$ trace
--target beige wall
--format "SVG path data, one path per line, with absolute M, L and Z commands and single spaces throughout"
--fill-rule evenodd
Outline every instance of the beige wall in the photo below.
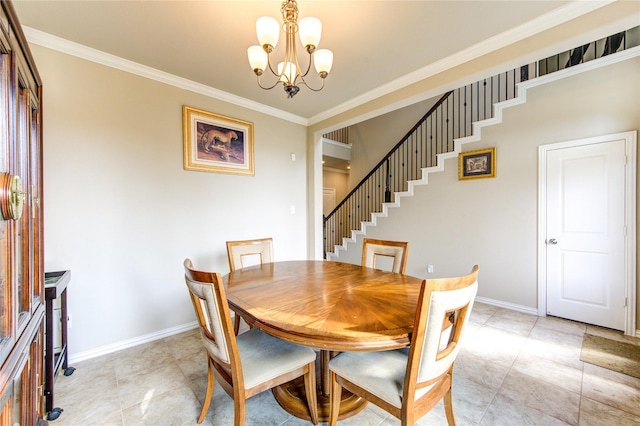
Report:
M 496 146 L 497 178 L 459 182 L 457 175 L 457 158 L 446 160 L 444 172 L 430 174 L 427 185 L 416 187 L 414 196 L 401 199 L 401 208 L 390 210 L 389 217 L 376 220 L 378 226 L 367 228 L 366 237 L 410 241 L 407 269 L 408 274 L 426 278 L 449 276 L 465 273 L 476 263 L 481 265 L 479 296 L 516 307 L 535 311 L 537 307 L 537 245 L 538 147 L 547 144 L 640 129 L 640 67 L 640 57 L 531 89 L 527 93 L 527 103 L 504 110 L 502 124 L 482 129 L 482 141 L 462 146 L 464 151 Z M 361 236 L 349 245 L 348 252 L 341 252 L 338 260 L 360 264 Z M 426 267 L 434 264 L 434 274 L 427 274 Z
M 274 237 L 276 260 L 306 258 L 306 164 L 305 127 L 34 45 L 31 48 L 43 80 L 44 94 L 45 267 L 47 271 L 69 269 L 72 275 L 68 296 L 72 325 L 69 333 L 71 357 L 91 356 L 133 339 L 152 338 L 194 322 L 193 309 L 188 299 L 183 276 L 182 261 L 187 257 L 193 259 L 195 267 L 228 273 L 225 240 L 265 237 Z M 255 177 L 183 170 L 182 105 L 189 106 L 253 122 L 255 133 Z M 296 153 L 297 162 L 291 161 L 290 153 Z M 290 206 L 295 206 L 296 214 L 290 214 Z

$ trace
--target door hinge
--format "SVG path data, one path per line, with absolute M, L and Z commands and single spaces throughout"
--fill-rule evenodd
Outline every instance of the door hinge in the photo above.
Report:
M 628 301 L 627 297 L 625 297 L 624 302 L 624 307 L 626 308 L 628 305 Z

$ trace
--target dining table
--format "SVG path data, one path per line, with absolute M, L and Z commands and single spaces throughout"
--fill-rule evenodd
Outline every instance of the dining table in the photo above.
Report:
M 329 378 L 328 361 L 339 352 L 392 350 L 408 346 L 413 328 L 419 293 L 423 279 L 342 262 L 315 260 L 297 260 L 260 264 L 236 270 L 223 277 L 230 308 L 250 325 L 282 340 L 316 349 L 318 353 L 316 368 L 318 375 L 318 412 L 321 422 L 329 418 Z M 303 419 L 309 419 L 303 381 L 298 380 L 274 388 L 273 393 L 279 404 L 289 413 Z M 366 405 L 366 401 L 345 391 L 342 396 L 339 420 L 359 413 Z

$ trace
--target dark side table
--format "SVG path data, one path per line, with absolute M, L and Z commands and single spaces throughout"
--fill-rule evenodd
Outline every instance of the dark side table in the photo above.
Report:
M 75 367 L 68 367 L 67 326 L 67 286 L 70 280 L 71 273 L 68 269 L 67 271 L 45 272 L 45 300 L 46 310 L 45 314 L 46 318 L 45 341 L 45 382 L 44 386 L 45 404 L 45 409 L 48 414 L 46 420 L 54 420 L 58 418 L 63 410 L 59 407 L 54 408 L 54 384 L 55 378 L 62 368 L 64 376 L 69 376 L 75 371 Z M 56 319 L 54 313 L 54 300 L 59 299 L 61 315 L 60 327 L 59 331 L 61 339 L 61 345 L 60 349 L 54 348 L 55 341 L 54 332 L 54 328 Z

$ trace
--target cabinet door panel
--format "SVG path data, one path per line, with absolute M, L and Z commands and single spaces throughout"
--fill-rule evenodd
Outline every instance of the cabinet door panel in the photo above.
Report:
M 41 118 L 37 96 L 31 96 L 30 115 L 30 124 L 29 151 L 30 157 L 29 161 L 30 183 L 29 188 L 30 194 L 29 201 L 31 214 L 29 215 L 31 234 L 30 260 L 32 276 L 32 308 L 37 305 L 44 303 L 44 284 L 43 280 L 44 274 L 43 258 L 40 256 L 43 246 L 41 203 L 42 179 L 41 173 L 42 167 L 41 138 L 40 140 L 41 128 Z
M 4 363 L 15 341 L 15 336 L 13 332 L 13 307 L 12 269 L 11 265 L 12 257 L 10 239 L 10 231 L 11 221 L 0 220 L 0 365 Z M 11 55 L 3 52 L 0 56 L 0 114 L 2 118 L 0 125 L 0 172 L 9 173 L 9 153 L 11 118 L 13 114 L 10 100 L 12 92 L 10 86 Z
M 31 246 L 32 236 L 31 227 L 30 190 L 29 157 L 29 141 L 31 109 L 29 88 L 24 86 L 24 79 L 20 71 L 18 71 L 18 98 L 16 144 L 16 148 L 14 156 L 15 172 L 20 178 L 22 182 L 23 196 L 25 200 L 21 217 L 15 221 L 15 228 L 16 232 L 15 241 L 14 262 L 16 266 L 16 284 L 17 318 L 18 334 L 25 327 L 30 318 L 31 312 L 32 288 L 33 284 L 32 275 Z

